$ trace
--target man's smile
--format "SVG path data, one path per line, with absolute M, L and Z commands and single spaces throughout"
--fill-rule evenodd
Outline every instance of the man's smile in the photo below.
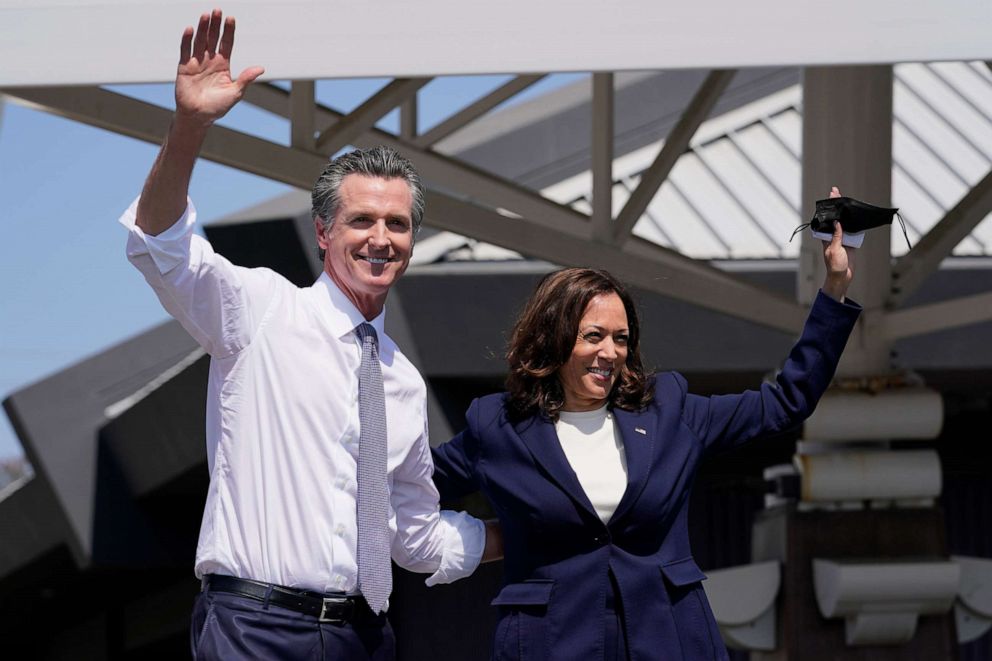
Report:
M 356 257 L 359 260 L 366 261 L 374 265 L 382 265 L 393 262 L 397 261 L 396 258 L 382 257 L 372 257 L 358 254 Z

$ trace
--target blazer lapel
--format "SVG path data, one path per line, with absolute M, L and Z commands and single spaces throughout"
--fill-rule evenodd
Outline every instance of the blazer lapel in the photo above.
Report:
M 593 516 L 597 516 L 594 509 L 562 449 L 553 423 L 542 416 L 534 416 L 514 425 L 519 436 L 535 459 L 545 470 L 553 481 L 577 503 L 590 512 Z
M 622 498 L 610 520 L 611 524 L 621 518 L 634 504 L 646 485 L 653 464 L 655 439 L 656 417 L 646 409 L 636 412 L 613 409 L 614 419 L 620 431 L 623 441 L 627 467 L 628 480 L 626 489 Z

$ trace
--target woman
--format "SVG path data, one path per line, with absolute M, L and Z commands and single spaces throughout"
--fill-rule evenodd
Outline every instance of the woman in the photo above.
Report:
M 724 659 L 727 655 L 700 582 L 705 578 L 693 560 L 688 542 L 687 504 L 693 478 L 705 451 L 724 449 L 796 426 L 809 415 L 828 384 L 861 307 L 843 300 L 853 274 L 849 249 L 842 246 L 839 226 L 831 242 L 823 245 L 828 274 L 801 335 L 775 383 L 736 395 L 702 397 L 686 393 L 686 379 L 673 372 L 647 377 L 639 353 L 640 333 L 636 310 L 624 287 L 605 271 L 567 269 L 546 275 L 524 309 L 510 340 L 507 392 L 474 400 L 467 413 L 467 429 L 435 451 L 435 482 L 446 500 L 481 489 L 491 502 L 502 526 L 506 584 L 492 603 L 501 609 L 494 641 L 494 659 L 656 661 L 660 659 Z

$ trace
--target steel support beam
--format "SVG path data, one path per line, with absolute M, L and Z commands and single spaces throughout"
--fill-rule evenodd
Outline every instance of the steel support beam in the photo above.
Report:
M 348 145 L 357 137 L 361 135 L 392 109 L 415 94 L 422 87 L 432 80 L 431 78 L 405 78 L 392 81 L 364 102 L 360 106 L 325 129 L 316 140 L 316 149 L 325 154 L 331 155 Z
M 357 146 L 366 147 L 378 144 L 385 145 L 402 152 L 414 160 L 425 184 L 441 189 L 457 191 L 469 199 L 489 207 L 506 209 L 558 230 L 588 238 L 588 217 L 570 208 L 547 199 L 536 192 L 434 151 L 421 149 L 390 133 L 370 127 L 352 142 Z M 266 84 L 255 84 L 248 88 L 245 101 L 285 118 L 289 117 L 288 92 L 278 87 Z M 317 105 L 317 122 L 333 122 L 342 119 L 344 115 L 322 105 Z
M 174 114 L 170 110 L 96 87 L 73 87 L 69 88 L 5 88 L 3 92 L 37 106 L 47 112 L 134 138 L 161 145 Z M 305 189 L 310 188 L 316 175 L 326 165 L 326 159 L 318 154 L 281 145 L 214 124 L 207 135 L 201 153 L 203 158 L 277 181 Z
M 652 164 L 642 173 L 638 187 L 632 194 L 618 215 L 615 223 L 614 241 L 621 246 L 630 238 L 634 226 L 643 214 L 668 176 L 678 159 L 686 150 L 697 129 L 707 118 L 712 109 L 736 72 L 735 70 L 713 70 L 702 83 L 693 98 L 667 136 L 659 153 Z
M 893 287 L 889 302 L 890 307 L 897 307 L 905 303 L 919 288 L 928 277 L 937 271 L 941 262 L 992 210 L 992 170 L 969 191 L 906 255 L 898 259 L 893 267 Z
M 470 236 L 560 264 L 581 264 L 609 269 L 643 288 L 781 330 L 797 332 L 805 313 L 805 307 L 738 279 L 703 262 L 695 261 L 674 251 L 639 240 L 630 242 L 623 248 L 595 244 L 582 234 L 566 231 L 530 219 L 495 212 L 496 205 L 479 206 L 434 188 L 429 193 L 430 204 L 427 221 L 433 226 Z M 61 116 L 157 144 L 165 137 L 173 113 L 169 110 L 98 88 L 16 88 L 2 91 Z M 307 190 L 326 161 L 321 154 L 277 144 L 215 124 L 207 135 L 201 157 Z M 427 162 L 433 175 L 443 172 L 444 159 L 435 154 L 433 159 L 414 156 L 422 173 Z M 405 144 L 388 134 L 374 130 L 360 139 L 374 145 L 387 135 L 399 149 Z M 281 89 L 281 98 L 283 110 L 288 113 L 288 93 Z M 440 190 L 464 192 L 449 183 Z
M 614 145 L 614 77 L 612 73 L 594 73 L 592 77 L 591 126 L 592 212 L 592 236 L 596 241 L 609 242 L 612 235 L 612 204 Z
M 656 253 L 650 249 L 630 251 L 562 234 L 522 219 L 506 217 L 492 211 L 480 208 L 436 191 L 427 191 L 428 222 L 434 227 L 464 234 L 509 248 L 535 258 L 544 259 L 560 265 L 579 265 L 606 269 L 631 284 L 650 291 L 734 316 L 765 326 L 792 333 L 798 333 L 806 312 L 805 307 L 718 272 L 708 278 L 698 270 L 667 267 L 655 259 Z
M 502 103 L 523 91 L 546 77 L 545 73 L 518 76 L 444 120 L 417 138 L 413 141 L 416 146 L 424 149 L 428 148 L 461 129 Z
M 315 151 L 315 81 L 292 81 L 290 95 L 290 116 L 291 120 L 290 143 L 293 147 L 306 150 Z
M 418 113 L 419 107 L 417 95 L 413 95 L 400 104 L 400 137 L 408 141 L 416 138 L 418 131 Z
M 885 336 L 892 341 L 977 323 L 992 321 L 992 291 L 931 304 L 921 305 L 890 312 L 884 316 L 882 326 Z

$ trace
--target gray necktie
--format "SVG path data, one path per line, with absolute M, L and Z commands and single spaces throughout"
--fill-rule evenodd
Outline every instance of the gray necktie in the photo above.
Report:
M 377 333 L 369 323 L 362 323 L 355 330 L 362 343 L 362 356 L 359 374 L 359 407 L 360 439 L 357 466 L 357 522 L 358 528 L 357 547 L 359 587 L 370 608 L 377 613 L 383 610 L 392 588 L 389 529 L 389 498 L 387 484 L 387 437 L 384 389 L 379 358 Z

